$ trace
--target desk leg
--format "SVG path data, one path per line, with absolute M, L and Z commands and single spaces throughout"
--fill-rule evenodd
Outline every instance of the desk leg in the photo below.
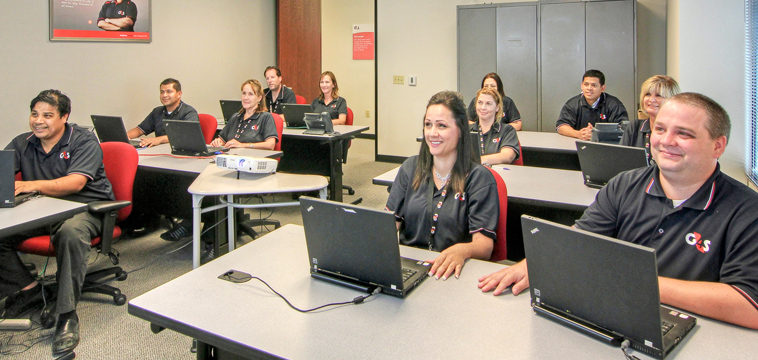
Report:
M 201 228 L 200 224 L 201 218 L 201 211 L 202 199 L 205 197 L 202 195 L 197 195 L 193 194 L 192 197 L 193 217 L 192 221 L 193 227 L 193 269 L 200 267 L 200 260 Z
M 331 167 L 331 171 L 330 175 L 329 188 L 332 198 L 331 200 L 341 202 L 343 201 L 342 186 L 342 158 L 343 154 L 342 149 L 342 145 L 343 141 L 339 140 L 337 141 L 329 141 Z
M 327 199 L 327 187 L 320 189 L 318 193 L 319 193 L 319 197 L 322 199 Z
M 233 206 L 234 202 L 233 195 L 229 194 L 227 196 L 227 209 L 228 233 L 227 231 L 228 236 L 227 240 L 228 244 L 228 251 L 231 252 L 234 250 L 236 242 L 235 209 Z

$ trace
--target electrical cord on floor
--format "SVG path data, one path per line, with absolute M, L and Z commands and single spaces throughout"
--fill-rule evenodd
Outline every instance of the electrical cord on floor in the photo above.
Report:
M 350 301 L 334 303 L 329 303 L 309 309 L 301 309 L 295 306 L 283 295 L 271 287 L 267 282 L 260 278 L 246 273 L 230 270 L 219 276 L 219 278 L 237 283 L 241 283 L 249 281 L 251 279 L 256 279 L 268 287 L 273 293 L 277 295 L 286 302 L 288 306 L 297 311 L 302 313 L 306 313 L 332 306 L 337 306 L 353 304 L 357 305 L 362 303 L 367 299 L 381 292 L 381 287 L 376 287 L 370 294 L 356 297 Z M 241 276 L 234 276 L 236 274 Z

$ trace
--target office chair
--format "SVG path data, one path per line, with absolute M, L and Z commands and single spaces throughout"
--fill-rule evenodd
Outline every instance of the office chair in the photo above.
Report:
M 519 153 L 519 157 L 510 164 L 514 165 L 523 165 L 523 154 L 521 146 L 520 141 L 518 143 L 519 149 L 518 147 Z
M 306 98 L 300 95 L 296 95 L 296 103 L 299 104 L 307 104 Z
M 133 185 L 138 163 L 138 154 L 135 148 L 128 143 L 114 142 L 107 142 L 99 144 L 103 151 L 103 161 L 107 178 L 112 186 L 116 201 L 96 201 L 88 204 L 89 213 L 101 214 L 103 218 L 103 230 L 102 235 L 91 239 L 91 247 L 96 248 L 99 253 L 106 254 L 114 265 L 118 265 L 118 252 L 111 248 L 112 240 L 121 236 L 121 228 L 115 223 L 127 218 L 131 212 L 132 208 L 131 202 L 133 193 Z M 127 273 L 117 266 L 104 269 L 87 272 L 81 294 L 89 292 L 110 295 L 116 305 L 124 305 L 128 298 L 117 288 L 106 284 L 114 279 L 121 281 L 127 279 Z M 16 247 L 19 252 L 51 257 L 57 254 L 49 236 L 37 236 L 23 241 Z M 42 323 L 47 327 L 54 325 L 54 316 L 50 316 L 52 302 L 48 306 L 43 313 Z
M 269 225 L 274 226 L 274 230 L 282 226 L 278 220 L 270 219 L 251 219 L 249 214 L 245 214 L 240 212 L 237 218 L 238 229 L 254 239 L 258 236 L 258 233 L 252 228 L 256 226 L 264 226 Z M 284 125 L 284 120 L 279 114 L 271 113 L 274 119 L 279 140 L 275 144 L 274 151 L 281 151 L 281 144 Z
M 344 165 L 347 160 L 348 150 L 351 145 L 351 141 L 354 137 L 351 136 L 343 140 L 342 141 L 343 154 L 341 160 Z M 353 111 L 348 106 L 347 108 L 346 125 L 353 125 L 354 117 Z M 351 186 L 343 184 L 342 188 L 348 191 L 348 195 L 354 195 L 355 193 L 354 189 Z M 358 204 L 362 202 L 362 198 L 359 198 L 353 201 L 352 204 Z
M 507 254 L 506 228 L 507 220 L 507 205 L 508 201 L 506 184 L 503 179 L 495 170 L 488 168 L 492 173 L 497 183 L 497 189 L 500 208 L 500 212 L 498 220 L 496 239 L 495 245 L 490 260 L 494 262 L 498 261 L 507 260 Z
M 198 114 L 199 120 L 204 138 L 206 144 L 210 144 L 210 142 L 214 139 L 218 124 L 216 118 L 211 115 L 207 114 Z

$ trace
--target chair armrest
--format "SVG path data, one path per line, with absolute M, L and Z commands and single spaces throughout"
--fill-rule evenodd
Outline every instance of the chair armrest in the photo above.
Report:
M 124 200 L 120 201 L 97 201 L 88 203 L 88 211 L 92 213 L 105 213 L 121 209 L 130 205 L 132 203 L 129 201 Z

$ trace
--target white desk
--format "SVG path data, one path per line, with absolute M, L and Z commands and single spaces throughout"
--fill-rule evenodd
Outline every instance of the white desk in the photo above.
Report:
M 555 132 L 518 131 L 518 136 L 521 146 L 523 155 L 524 165 L 531 166 L 544 167 L 571 170 L 580 170 L 575 142 L 577 139 L 561 135 Z
M 200 227 L 201 213 L 226 208 L 227 212 L 228 248 L 230 253 L 235 247 L 235 223 L 234 208 L 266 208 L 290 206 L 299 206 L 299 201 L 272 203 L 248 204 L 234 203 L 234 195 L 264 194 L 319 191 L 320 198 L 326 199 L 326 188 L 328 183 L 325 177 L 316 175 L 305 175 L 281 173 L 259 175 L 222 169 L 214 165 L 207 165 L 194 182 L 189 186 L 188 191 L 192 196 L 193 218 L 193 268 L 199 267 L 200 263 L 201 225 Z M 226 195 L 226 200 L 222 199 L 221 204 L 202 209 L 202 199 L 206 196 L 221 196 Z
M 475 260 L 467 262 L 459 279 L 439 280 L 427 279 L 403 299 L 380 294 L 360 305 L 350 305 L 304 314 L 294 311 L 257 280 L 236 284 L 216 278 L 232 268 L 262 278 L 300 308 L 309 308 L 331 302 L 346 301 L 358 296 L 359 292 L 309 278 L 309 265 L 302 227 L 287 225 L 218 259 L 131 300 L 127 312 L 154 324 L 199 339 L 198 358 L 203 358 L 208 345 L 249 358 L 276 356 L 289 359 L 538 359 L 624 359 L 621 350 L 536 315 L 531 310 L 528 292 L 519 296 L 505 295 L 497 297 L 477 289 L 477 278 L 502 268 L 499 264 Z M 755 357 L 755 332 L 700 317 L 697 326 L 672 354 L 672 359 L 746 359 Z M 435 254 L 424 250 L 401 246 L 401 255 L 417 259 L 432 258 Z M 641 359 L 651 359 L 645 355 L 634 352 Z
M 207 157 L 172 156 L 171 149 L 169 144 L 161 144 L 153 147 L 138 149 L 139 159 L 139 166 L 144 167 L 150 167 L 170 170 L 191 172 L 198 173 L 202 172 L 209 163 L 213 162 L 215 156 Z M 273 158 L 282 156 L 282 152 L 278 151 L 238 148 L 234 148 L 229 150 L 228 154 L 256 157 L 262 157 Z
M 42 196 L 28 201 L 13 208 L 0 208 L 0 238 L 10 235 L 34 229 L 61 221 L 69 218 L 77 214 L 87 211 L 88 204 L 58 199 L 51 197 Z

